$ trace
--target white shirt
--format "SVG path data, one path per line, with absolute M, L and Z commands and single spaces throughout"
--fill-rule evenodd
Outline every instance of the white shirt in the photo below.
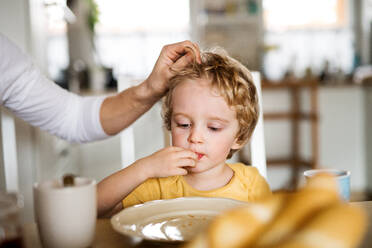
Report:
M 0 32 L 0 104 L 7 108 L 20 118 L 34 126 L 37 126 L 50 133 L 71 142 L 78 142 L 80 143 L 102 139 L 108 136 L 103 130 L 99 117 L 100 110 L 104 97 L 82 97 L 64 90 L 52 81 L 45 77 L 37 67 L 33 63 L 31 58 L 22 53 L 22 51 L 4 36 Z

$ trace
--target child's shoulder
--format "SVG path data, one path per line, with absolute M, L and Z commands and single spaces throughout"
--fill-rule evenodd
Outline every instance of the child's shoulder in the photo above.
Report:
M 259 175 L 259 173 L 256 167 L 246 165 L 242 163 L 231 163 L 233 164 L 228 164 L 230 167 L 236 174 L 241 175 L 247 177 L 245 176 L 250 176 L 254 177 L 258 175 Z
M 169 186 L 175 184 L 179 181 L 180 181 L 180 176 L 169 176 L 171 177 L 157 178 L 151 178 L 146 181 L 145 180 L 145 184 L 150 185 L 156 185 L 154 184 L 161 186 Z
M 247 192 L 251 192 L 252 195 L 257 194 L 261 194 L 265 195 L 267 194 L 271 194 L 271 191 L 269 186 L 266 180 L 259 172 L 257 168 L 252 166 L 248 166 L 242 163 L 237 163 L 233 164 L 229 164 L 229 165 L 234 171 L 236 178 L 236 180 L 240 181 L 241 184 L 244 185 L 247 190 Z M 253 190 L 256 193 L 252 194 Z

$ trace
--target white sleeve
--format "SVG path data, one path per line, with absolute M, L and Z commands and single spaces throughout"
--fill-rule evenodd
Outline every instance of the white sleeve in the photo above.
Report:
M 11 110 L 14 114 L 32 125 L 37 126 L 50 133 L 72 142 L 78 142 L 80 143 L 102 139 L 108 136 L 103 130 L 99 119 L 100 107 L 105 97 L 82 97 L 71 93 L 63 89 L 43 75 L 33 63 L 31 59 L 20 51 L 21 50 L 0 33 L 0 104 Z

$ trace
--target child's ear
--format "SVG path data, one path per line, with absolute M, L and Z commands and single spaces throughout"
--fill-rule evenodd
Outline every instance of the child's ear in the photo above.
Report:
M 238 138 L 235 138 L 234 142 L 231 148 L 232 149 L 237 150 L 242 148 L 245 144 L 245 143 L 238 140 Z

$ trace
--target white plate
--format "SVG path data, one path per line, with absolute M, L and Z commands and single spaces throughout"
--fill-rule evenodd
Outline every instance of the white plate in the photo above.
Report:
M 122 234 L 141 239 L 156 241 L 188 241 L 204 228 L 205 228 L 211 219 L 223 211 L 229 209 L 247 204 L 247 203 L 231 199 L 222 198 L 187 197 L 167 200 L 160 200 L 152 201 L 126 208 L 111 218 L 111 224 L 116 231 Z

